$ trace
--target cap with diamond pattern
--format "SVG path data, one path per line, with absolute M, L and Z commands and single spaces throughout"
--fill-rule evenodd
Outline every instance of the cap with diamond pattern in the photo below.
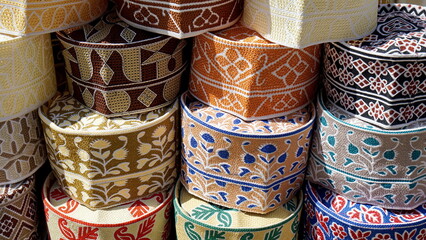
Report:
M 183 51 L 186 44 L 186 40 L 180 40 L 170 37 L 148 32 L 135 28 L 120 20 L 116 15 L 115 11 L 110 11 L 98 21 L 85 25 L 81 28 L 59 32 L 57 36 L 64 47 L 63 53 L 68 80 L 69 90 L 76 99 L 98 113 L 107 116 L 118 116 L 146 112 L 163 107 L 172 103 L 176 98 L 179 92 L 182 73 L 186 66 L 183 56 Z

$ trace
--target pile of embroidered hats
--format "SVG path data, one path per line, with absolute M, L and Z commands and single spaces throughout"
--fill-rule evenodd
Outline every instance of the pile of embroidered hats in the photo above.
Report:
M 391 0 L 372 1 L 316 0 L 118 0 L 54 1 L 22 0 L 0 1 L 0 239 L 182 239 L 210 239 L 426 239 L 426 164 L 426 9 L 419 0 L 409 4 L 396 4 Z M 44 213 L 36 208 L 44 204 Z
M 319 94 L 317 102 L 317 121 L 312 143 L 307 178 L 310 182 L 305 186 L 305 210 L 306 214 L 305 239 L 426 239 L 425 157 L 426 145 L 426 84 L 426 10 L 425 6 L 406 4 L 386 4 L 380 6 L 378 12 L 378 24 L 375 31 L 363 38 L 350 41 L 326 43 L 324 47 L 323 72 L 324 93 Z
M 50 34 L 55 31 L 80 25 L 93 20 L 101 15 L 106 7 L 105 0 L 81 1 L 42 1 L 24 0 L 10 1 L 0 0 L 0 7 L 0 239 L 40 239 L 37 229 L 39 221 L 39 213 L 37 209 L 40 204 L 40 195 L 36 188 L 40 179 L 36 179 L 36 173 L 46 161 L 47 155 L 41 124 L 38 117 L 37 109 L 54 95 L 56 91 L 55 73 Z

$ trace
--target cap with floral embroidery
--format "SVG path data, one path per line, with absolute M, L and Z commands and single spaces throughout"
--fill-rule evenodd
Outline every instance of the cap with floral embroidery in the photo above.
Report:
M 307 182 L 306 185 L 304 207 L 305 224 L 304 239 L 308 240 L 325 239 L 343 239 L 366 240 L 397 240 L 420 239 L 426 238 L 426 230 L 424 227 L 426 223 L 426 205 L 422 205 L 412 210 L 389 210 L 377 206 L 365 204 L 359 204 L 331 191 Z
M 178 142 L 176 137 L 179 105 L 177 101 L 172 105 L 143 114 L 112 118 L 107 118 L 92 111 L 78 102 L 68 94 L 64 93 L 53 98 L 51 102 L 39 109 L 39 115 L 42 121 L 49 159 L 54 173 L 65 192 L 75 200 L 91 209 L 98 209 L 112 207 L 141 198 L 155 192 L 161 191 L 172 185 L 176 179 L 175 163 L 177 155 L 177 146 Z
M 50 239 L 62 239 L 66 240 L 83 239 L 168 239 L 171 230 L 173 187 L 150 195 L 122 205 L 105 210 L 91 210 L 72 199 L 67 195 L 53 175 L 51 173 L 44 183 L 42 196 Z
M 299 190 L 304 178 L 313 123 L 315 118 L 315 112 L 312 105 L 287 116 L 265 120 L 244 121 L 239 118 L 195 100 L 187 91 L 181 96 L 182 120 L 182 152 L 181 181 L 189 193 L 218 205 L 250 212 L 265 214 L 278 208 L 293 197 Z

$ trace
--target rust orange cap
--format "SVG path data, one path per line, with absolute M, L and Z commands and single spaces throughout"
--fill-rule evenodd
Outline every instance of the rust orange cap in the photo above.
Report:
M 197 99 L 203 102 L 246 120 L 264 119 L 282 116 L 296 111 L 306 106 L 314 98 L 319 68 L 320 46 L 317 45 L 302 49 L 293 49 L 269 42 L 263 38 L 256 32 L 237 23 L 235 26 L 221 31 L 203 34 L 195 38 L 193 50 L 190 85 L 190 91 Z

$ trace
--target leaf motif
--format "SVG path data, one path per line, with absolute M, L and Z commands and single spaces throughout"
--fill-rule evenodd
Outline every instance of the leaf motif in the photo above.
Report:
M 118 196 L 119 195 L 127 199 L 130 198 L 130 192 L 129 194 L 130 189 L 122 189 L 118 192 Z
M 230 227 L 232 223 L 232 216 L 228 213 L 224 211 L 220 211 L 218 214 L 217 218 L 219 222 L 223 223 L 218 226 L 226 227 Z
M 363 143 L 369 146 L 380 146 L 380 143 L 376 138 L 370 137 L 365 139 L 364 138 Z
M 367 222 L 375 224 L 379 224 L 383 223 L 383 219 L 382 215 L 379 211 L 375 210 L 369 210 L 365 212 L 364 211 L 364 215 Z
M 214 240 L 225 239 L 225 232 L 219 232 L 215 230 L 209 230 L 205 232 L 205 236 L 204 240 Z
M 129 162 L 122 162 L 124 163 L 120 163 L 117 167 L 121 169 L 126 172 L 130 171 L 129 164 Z
M 97 234 L 98 228 L 84 227 L 79 227 L 78 234 L 78 239 L 76 240 L 96 240 L 98 237 L 98 232 Z
M 65 205 L 66 206 L 61 206 L 57 209 L 63 213 L 70 213 L 74 211 L 79 205 L 79 203 L 72 199 L 68 199 Z
M 143 222 L 143 224 L 139 226 L 138 234 L 137 238 L 138 240 L 145 236 L 146 236 L 151 232 L 153 228 L 155 223 L 155 219 L 156 215 L 155 215 Z
M 274 229 L 266 234 L 264 240 L 278 240 L 280 237 L 282 232 L 281 231 L 281 227 L 278 227 Z
M 332 203 L 332 207 L 337 213 L 341 212 L 344 207 L 346 206 L 347 202 L 348 201 L 344 198 L 340 196 L 336 196 L 333 200 Z
M 128 229 L 127 227 L 122 227 L 120 228 L 114 232 L 114 239 L 117 240 L 136 240 L 134 236 L 132 234 L 126 233 Z
M 53 190 L 50 195 L 50 197 L 51 197 L 57 201 L 61 200 L 62 199 L 67 198 L 67 196 L 63 190 L 58 188 L 58 189 Z
M 132 216 L 136 218 L 136 217 L 140 217 L 147 213 L 149 209 L 149 207 L 143 202 L 139 200 L 136 200 L 128 209 L 128 210 L 132 215 Z
M 254 238 L 254 234 L 252 233 L 247 233 L 243 235 L 240 239 L 241 240 L 253 240 Z
M 213 216 L 217 211 L 215 208 L 210 208 L 209 206 L 203 205 L 199 205 L 201 206 L 196 207 L 192 212 L 191 216 L 198 220 L 200 219 L 205 220 L 206 220 Z
M 197 232 L 193 230 L 196 227 L 190 222 L 186 222 L 184 225 L 184 227 L 186 234 L 190 240 L 202 240 L 201 236 L 200 235 L 199 236 Z
M 71 240 L 76 240 L 75 235 L 67 226 L 67 221 L 64 219 L 60 218 L 58 221 L 58 225 L 62 234 L 68 239 Z

